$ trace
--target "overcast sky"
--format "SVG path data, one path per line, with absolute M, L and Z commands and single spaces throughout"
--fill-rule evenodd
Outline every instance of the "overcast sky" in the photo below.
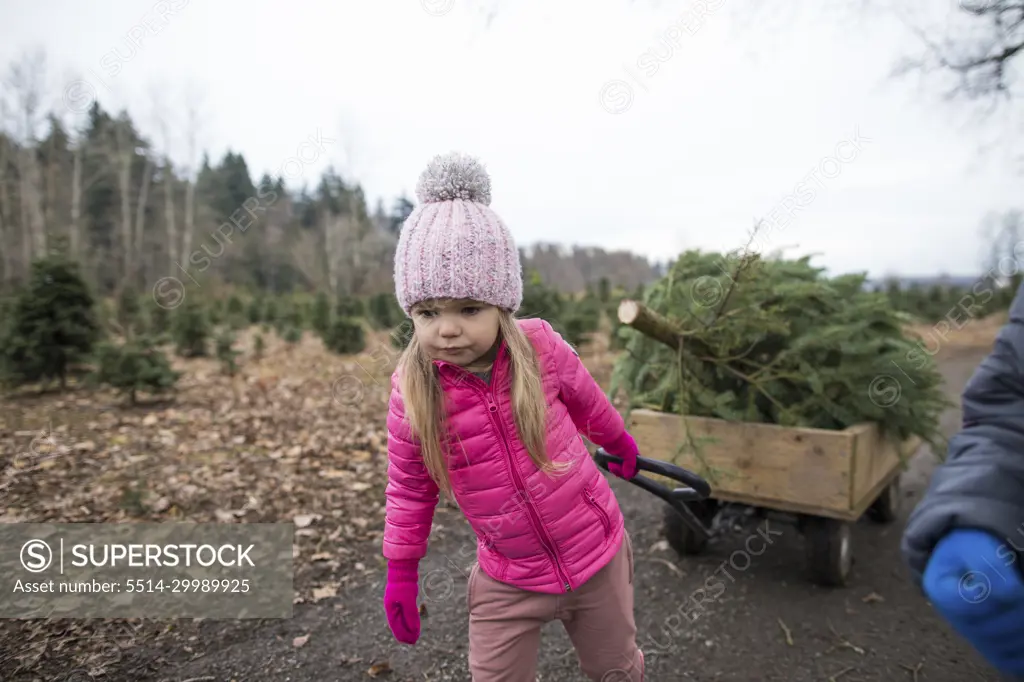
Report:
M 152 90 L 161 91 L 162 112 L 179 134 L 185 131 L 187 91 L 199 92 L 200 142 L 217 159 L 228 147 L 244 153 L 253 175 L 277 171 L 300 150 L 308 163 L 287 165 L 293 183 L 315 179 L 328 162 L 361 181 L 371 201 L 413 192 L 418 174 L 433 154 L 457 149 L 479 156 L 491 172 L 494 206 L 522 246 L 538 240 L 626 248 L 663 261 L 684 248 L 727 250 L 741 247 L 756 218 L 777 221 L 762 233 L 759 248 L 794 246 L 790 254 L 821 253 L 814 262 L 834 271 L 974 274 L 981 266 L 980 224 L 987 213 L 1019 207 L 1023 176 L 1012 160 L 1012 135 L 1004 115 L 981 126 L 957 104 L 942 102 L 936 82 L 887 78 L 895 60 L 919 47 L 907 26 L 887 16 L 770 9 L 753 16 L 747 0 L 708 0 L 704 17 L 693 0 L 500 0 L 493 16 L 481 5 L 495 0 L 346 0 L 335 2 L 152 0 L 0 0 L 0 57 L 5 65 L 26 47 L 43 46 L 49 56 L 53 102 L 80 109 L 93 91 L 105 108 L 127 107 L 145 134 L 156 133 Z M 953 0 L 939 0 L 931 20 L 952 16 Z M 184 137 L 173 140 L 173 157 L 186 163 Z M 300 144 L 321 135 L 325 153 Z M 82 82 L 61 95 L 76 76 Z

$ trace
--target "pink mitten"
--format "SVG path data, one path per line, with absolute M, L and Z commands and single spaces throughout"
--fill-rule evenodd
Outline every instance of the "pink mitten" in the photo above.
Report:
M 420 618 L 417 604 L 418 586 L 418 562 L 413 560 L 391 560 L 388 566 L 388 573 L 384 596 L 384 604 L 389 627 L 397 640 L 410 645 L 415 644 L 420 634 Z
M 604 449 L 610 454 L 622 458 L 622 463 L 610 462 L 608 466 L 609 471 L 615 475 L 626 480 L 632 479 L 637 474 L 637 463 L 638 449 L 634 440 L 628 432 L 624 432 L 619 438 Z

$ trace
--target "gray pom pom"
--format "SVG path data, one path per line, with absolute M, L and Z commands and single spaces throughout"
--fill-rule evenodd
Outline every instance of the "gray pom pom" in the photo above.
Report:
M 489 205 L 491 198 L 489 176 L 483 166 L 477 159 L 459 152 L 452 152 L 447 154 L 435 156 L 422 173 L 417 184 L 416 193 L 421 203 L 431 203 L 459 199 Z

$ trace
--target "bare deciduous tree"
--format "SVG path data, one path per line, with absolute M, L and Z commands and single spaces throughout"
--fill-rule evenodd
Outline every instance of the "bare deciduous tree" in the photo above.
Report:
M 122 119 L 114 122 L 114 128 L 113 132 L 114 142 L 113 159 L 117 170 L 118 188 L 120 204 L 120 234 L 122 263 L 122 278 L 132 271 L 133 267 L 132 260 L 134 253 L 132 242 L 131 185 L 131 171 L 135 153 L 134 140 L 129 138 L 128 122 Z
M 134 282 L 138 282 L 142 274 L 143 250 L 143 239 L 146 210 L 148 203 L 148 196 L 154 168 L 152 155 L 144 153 L 144 168 L 136 206 L 136 213 L 134 227 L 133 249 L 134 247 L 133 262 L 134 269 L 130 273 Z
M 42 123 L 41 110 L 43 94 L 45 90 L 46 64 L 45 52 L 38 49 L 24 52 L 10 67 L 6 83 L 10 96 L 14 98 L 15 141 L 19 146 L 17 161 L 19 180 L 19 198 L 23 236 L 23 253 L 30 260 L 37 255 L 45 254 L 47 250 L 46 232 L 42 204 L 42 182 L 36 152 L 39 133 Z
M 185 196 L 184 217 L 181 256 L 187 259 L 191 252 L 194 231 L 196 211 L 196 189 L 199 173 L 198 165 L 199 161 L 198 139 L 200 132 L 200 122 L 198 110 L 200 105 L 199 93 L 192 87 L 186 98 L 186 150 L 187 156 L 186 165 L 183 170 L 185 175 Z
M 78 259 L 82 258 L 82 227 L 81 223 L 83 186 L 82 178 L 83 172 L 83 157 L 87 142 L 83 134 L 78 134 L 76 139 L 72 143 L 73 162 L 71 196 L 69 235 L 69 247 L 72 258 Z
M 945 37 L 931 36 L 921 27 L 912 27 L 926 47 L 926 54 L 918 58 L 906 59 L 899 67 L 898 74 L 917 70 L 926 71 L 938 69 L 954 75 L 959 82 L 946 94 L 950 97 L 964 96 L 970 99 L 983 99 L 995 96 L 1009 96 L 1013 85 L 1013 64 L 1024 49 L 1024 3 L 1019 0 L 960 0 L 957 6 L 963 20 L 961 29 L 954 35 Z
M 175 264 L 179 261 L 178 250 L 180 242 L 177 227 L 175 204 L 175 173 L 171 150 L 172 146 L 169 121 L 170 115 L 164 95 L 165 89 L 161 87 L 152 87 L 151 92 L 151 98 L 153 109 L 153 118 L 160 137 L 161 155 L 161 181 L 163 186 L 165 234 L 168 259 L 168 272 L 174 272 Z
M 321 242 L 319 236 L 310 230 L 302 230 L 296 236 L 291 246 L 291 258 L 296 267 L 305 277 L 314 282 L 322 281 L 325 274 L 323 265 L 324 261 Z
M 12 252 L 17 236 L 15 226 L 13 222 L 12 202 L 8 187 L 8 168 L 11 139 L 3 134 L 6 129 L 5 125 L 8 119 L 8 106 L 3 96 L 0 96 L 0 252 L 2 252 L 2 263 L 4 271 L 4 284 L 7 288 L 14 280 L 14 260 Z

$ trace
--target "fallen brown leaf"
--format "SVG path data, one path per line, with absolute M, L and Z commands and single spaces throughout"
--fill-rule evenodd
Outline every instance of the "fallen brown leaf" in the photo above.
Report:
M 313 522 L 322 518 L 319 514 L 301 514 L 293 517 L 293 522 L 297 528 L 305 528 L 312 524 Z
M 367 671 L 368 676 L 375 678 L 383 674 L 391 673 L 392 671 L 389 661 L 382 661 L 371 666 Z
M 314 602 L 317 602 L 323 599 L 336 596 L 339 585 L 338 583 L 329 583 L 322 586 L 313 588 L 312 595 Z

